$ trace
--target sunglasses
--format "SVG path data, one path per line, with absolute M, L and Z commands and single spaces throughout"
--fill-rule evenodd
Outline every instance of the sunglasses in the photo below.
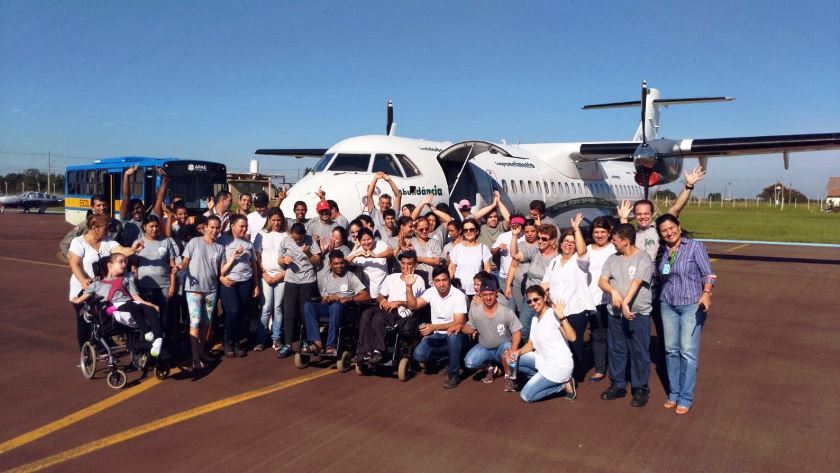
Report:
M 428 231 L 428 227 L 417 227 L 416 230 L 417 231 L 419 232 Z
M 465 228 L 467 227 L 463 228 L 463 232 L 465 233 L 470 232 L 475 232 L 476 230 L 477 229 L 473 227 Z
M 527 303 L 530 305 L 542 300 L 542 298 L 538 298 L 540 297 L 536 298 L 527 299 Z
M 551 241 L 552 239 L 548 237 L 539 237 L 539 240 L 545 242 Z

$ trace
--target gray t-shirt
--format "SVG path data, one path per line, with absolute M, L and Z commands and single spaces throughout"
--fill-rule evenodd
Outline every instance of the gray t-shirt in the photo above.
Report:
M 472 304 L 470 308 L 469 315 L 468 325 L 479 332 L 478 341 L 481 346 L 488 349 L 494 349 L 500 346 L 504 342 L 511 342 L 513 333 L 522 329 L 522 325 L 514 312 L 506 306 L 498 304 L 494 315 L 490 317 L 486 314 L 483 304 Z
M 317 271 L 316 277 L 320 279 L 322 276 L 330 271 L 330 263 L 329 259 L 328 254 L 323 254 L 319 267 Z M 352 251 L 347 245 L 343 245 L 333 249 L 341 252 L 344 256 L 346 258 L 348 254 Z
M 545 274 L 546 269 L 549 263 L 556 257 L 558 253 L 554 253 L 552 256 L 544 257 L 536 244 L 532 247 L 528 248 L 523 248 L 522 252 L 523 256 L 523 263 L 528 263 L 528 268 L 526 274 L 526 288 L 536 284 L 540 284 Z
M 217 242 L 225 247 L 225 256 L 224 261 L 228 261 L 235 258 L 235 262 L 229 271 L 226 275 L 230 280 L 237 282 L 247 281 L 253 278 L 253 262 L 256 261 L 256 254 L 253 244 L 248 240 L 236 238 L 228 235 L 223 235 L 218 238 Z M 243 253 L 237 257 L 235 253 L 239 245 L 244 248 Z
M 340 214 L 334 221 L 340 226 L 341 226 L 346 229 L 350 228 L 349 227 L 349 222 L 347 218 L 343 215 Z
M 300 248 L 300 247 L 291 237 L 283 240 L 280 246 L 280 256 L 288 256 L 292 257 L 292 261 L 287 267 L 284 280 L 286 283 L 301 284 L 313 283 L 316 282 L 315 270 L 308 257 Z M 307 234 L 301 244 L 309 246 L 311 255 L 319 255 L 321 252 L 319 245 Z
M 319 218 L 309 220 L 306 226 L 307 234 L 313 237 L 314 241 L 316 234 L 320 239 L 328 241 L 331 238 L 332 230 L 340 225 L 334 221 L 327 223 L 322 222 Z
M 135 257 L 137 257 L 137 275 L 138 279 L 137 283 L 139 287 L 153 289 L 166 289 L 170 286 L 171 260 L 175 259 L 178 254 L 177 248 L 171 238 L 166 238 L 150 240 L 143 238 L 144 246 L 139 252 L 135 253 Z
M 132 300 L 132 295 L 137 295 L 138 292 L 133 275 L 129 274 L 121 278 L 101 280 L 96 280 L 91 283 L 85 291 L 85 295 L 94 293 L 105 300 L 111 302 L 114 306 Z M 113 291 L 110 300 L 108 296 Z
M 513 281 L 521 285 L 521 283 L 525 277 L 529 269 L 531 263 L 530 260 L 519 262 L 513 277 Z M 518 250 L 524 254 L 528 251 L 535 249 L 539 251 L 537 242 L 531 243 L 526 242 L 528 241 L 520 241 L 522 242 L 517 242 Z
M 223 246 L 216 242 L 208 243 L 202 238 L 193 238 L 187 244 L 182 255 L 189 259 L 188 273 L 185 280 L 185 291 L 194 292 L 216 292 L 218 285 L 219 273 L 224 255 L 225 250 Z
M 638 251 L 633 256 L 627 257 L 616 254 L 611 255 L 606 261 L 602 270 L 601 277 L 607 277 L 611 286 L 623 295 L 626 295 L 631 283 L 634 279 L 640 279 L 642 283 L 634 299 L 630 309 L 635 314 L 650 314 L 652 307 L 651 281 L 653 274 L 653 262 L 645 251 Z
M 441 245 L 439 241 L 429 238 L 425 244 L 416 237 L 410 240 L 411 243 L 418 257 L 429 258 L 440 257 L 442 253 Z M 431 275 L 434 269 L 431 265 L 418 262 L 415 269 L 424 272 L 428 275 L 428 281 L 431 285 L 432 279 Z
M 349 297 L 354 296 L 367 289 L 360 279 L 354 273 L 347 271 L 342 277 L 337 277 L 330 271 L 319 276 L 318 283 L 319 291 L 322 296 L 331 295 L 336 295 L 340 297 Z

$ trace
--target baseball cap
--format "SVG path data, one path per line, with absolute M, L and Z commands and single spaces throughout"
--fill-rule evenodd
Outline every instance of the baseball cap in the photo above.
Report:
M 470 209 L 471 207 L 470 201 L 466 199 L 462 199 L 462 200 L 458 202 L 458 208 L 461 209 Z
M 330 210 L 330 206 L 328 202 L 324 200 L 320 200 L 316 206 L 316 212 L 320 212 L 324 210 Z
M 269 201 L 268 195 L 263 192 L 260 192 L 255 194 L 254 199 L 254 206 L 256 207 L 260 207 L 267 206 Z
M 479 292 L 483 292 L 487 291 L 496 292 L 498 291 L 498 285 L 495 279 L 484 279 L 481 283 Z

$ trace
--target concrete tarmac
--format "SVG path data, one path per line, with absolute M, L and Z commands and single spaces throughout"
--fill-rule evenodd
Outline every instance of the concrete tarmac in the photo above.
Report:
M 129 372 L 130 386 L 118 392 L 108 387 L 101 371 L 90 381 L 80 376 L 75 338 L 75 319 L 67 299 L 70 270 L 56 259 L 57 243 L 69 228 L 60 215 L 0 214 L 0 319 L 4 325 L 0 333 L 0 470 L 97 471 L 270 471 L 290 469 L 355 472 L 546 471 L 836 471 L 840 463 L 840 410 L 834 398 L 840 390 L 840 308 L 840 249 L 726 244 L 707 245 L 719 282 L 704 331 L 694 408 L 683 417 L 661 407 L 667 395 L 652 366 L 650 403 L 644 408 L 630 408 L 630 397 L 608 402 L 598 398 L 609 382 L 581 384 L 576 402 L 558 398 L 530 405 L 502 389 L 502 380 L 486 385 L 467 377 L 457 389 L 444 390 L 442 375 L 420 374 L 407 381 L 314 367 L 298 370 L 290 360 L 277 360 L 271 350 L 221 362 L 199 380 L 180 372 L 163 381 Z

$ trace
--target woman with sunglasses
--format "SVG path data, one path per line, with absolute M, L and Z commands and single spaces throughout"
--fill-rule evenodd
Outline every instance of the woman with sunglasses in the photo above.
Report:
M 525 288 L 541 284 L 547 265 L 558 255 L 556 248 L 557 234 L 557 227 L 552 224 L 541 224 L 537 228 L 536 246 L 518 244 L 518 239 L 521 229 L 515 231 L 511 240 L 510 252 L 513 258 L 520 265 L 526 265 L 525 280 Z M 523 333 L 530 333 L 530 324 L 534 313 L 527 304 L 519 314 L 523 329 Z
M 571 376 L 573 369 L 573 358 L 567 344 L 576 340 L 577 335 L 568 320 L 563 314 L 564 308 L 562 301 L 556 300 L 553 308 L 549 307 L 549 301 L 543 288 L 539 285 L 533 285 L 526 290 L 526 302 L 536 314 L 531 323 L 529 340 L 525 345 L 514 352 L 518 357 L 518 371 L 526 375 L 529 379 L 519 394 L 524 402 L 534 402 L 565 391 L 565 398 L 573 401 L 576 397 L 576 390 Z
M 471 300 L 475 293 L 473 285 L 469 284 L 475 274 L 483 270 L 489 273 L 491 271 L 490 260 L 492 256 L 489 248 L 478 240 L 480 226 L 477 220 L 473 218 L 467 218 L 462 225 L 462 241 L 450 250 L 449 267 L 450 277 L 460 279 L 464 291 Z
M 432 283 L 431 275 L 434 269 L 440 264 L 442 249 L 439 241 L 432 238 L 431 233 L 432 226 L 428 220 L 424 218 L 420 218 L 415 221 L 415 237 L 410 240 L 410 244 L 417 255 L 417 264 L 415 272 L 422 275 L 431 286 Z
M 583 335 L 587 325 L 590 312 L 595 310 L 589 287 L 589 261 L 586 245 L 580 227 L 583 217 L 582 213 L 578 213 L 570 221 L 572 228 L 564 230 L 561 234 L 560 243 L 560 254 L 547 266 L 541 285 L 547 290 L 551 300 L 561 299 L 566 301 L 563 315 L 567 316 L 577 335 L 576 340 L 571 345 L 575 366 L 574 380 L 581 381 L 584 375 L 583 368 Z

